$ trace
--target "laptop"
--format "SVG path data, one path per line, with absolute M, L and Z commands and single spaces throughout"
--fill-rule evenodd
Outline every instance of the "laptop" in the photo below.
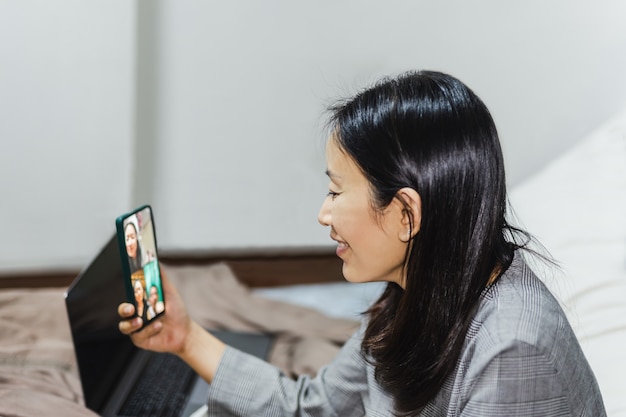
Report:
M 205 404 L 208 384 L 175 355 L 145 351 L 134 346 L 129 337 L 119 333 L 117 307 L 126 298 L 116 236 L 113 236 L 95 258 L 80 273 L 66 291 L 65 300 L 86 407 L 103 416 L 128 416 L 155 415 L 190 416 Z M 269 335 L 220 331 L 210 331 L 225 343 L 266 360 L 272 340 Z

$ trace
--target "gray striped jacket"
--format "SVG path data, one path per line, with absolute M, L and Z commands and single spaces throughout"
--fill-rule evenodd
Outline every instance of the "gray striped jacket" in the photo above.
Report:
M 464 348 L 456 367 L 437 396 L 422 412 L 422 416 L 606 416 L 603 402 L 594 376 L 562 309 L 548 290 L 526 265 L 517 253 L 513 263 L 497 283 L 485 291 L 479 308 L 467 335 Z M 274 367 L 260 360 L 231 348 L 225 352 L 208 394 L 208 416 L 337 416 L 342 417 L 393 416 L 393 400 L 375 381 L 372 368 L 359 352 L 363 327 L 344 346 L 332 363 L 322 369 L 314 379 L 304 375 L 295 381 L 283 375 Z

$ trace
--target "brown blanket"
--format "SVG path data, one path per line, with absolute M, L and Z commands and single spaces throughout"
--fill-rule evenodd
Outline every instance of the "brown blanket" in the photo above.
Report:
M 25 289 L 0 291 L 0 416 L 32 416 L 41 415 L 94 416 L 84 405 L 63 297 L 64 289 L 49 289 Z M 313 374 L 324 364 L 331 360 L 341 345 L 356 329 L 358 324 L 354 321 L 331 318 L 311 309 L 265 299 L 250 292 L 248 288 L 239 283 L 228 266 L 223 263 L 205 267 L 184 267 L 162 266 L 179 291 L 193 318 L 207 328 L 271 333 L 275 335 L 275 342 L 268 360 L 293 377 L 302 373 Z

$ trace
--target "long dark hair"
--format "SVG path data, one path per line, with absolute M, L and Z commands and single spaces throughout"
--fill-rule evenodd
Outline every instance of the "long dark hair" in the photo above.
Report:
M 407 248 L 405 289 L 391 282 L 378 300 L 368 311 L 369 320 L 362 344 L 362 352 L 374 366 L 376 379 L 393 397 L 397 415 L 415 415 L 438 393 L 446 379 L 454 369 L 462 349 L 467 329 L 473 317 L 481 295 L 495 271 L 502 272 L 510 265 L 516 245 L 509 242 L 513 229 L 505 221 L 506 191 L 503 157 L 495 125 L 486 106 L 469 88 L 456 78 L 439 72 L 421 71 L 384 79 L 351 99 L 331 107 L 330 126 L 339 145 L 357 164 L 371 184 L 374 209 L 386 208 L 402 187 L 411 187 L 420 194 L 422 211 L 419 231 Z
M 142 269 L 143 265 L 142 254 L 142 249 L 139 237 L 138 229 L 134 222 L 130 221 L 124 227 L 124 234 L 128 226 L 132 226 L 135 232 L 137 249 L 136 250 L 136 256 L 133 258 L 128 255 L 129 265 L 131 274 L 138 270 Z

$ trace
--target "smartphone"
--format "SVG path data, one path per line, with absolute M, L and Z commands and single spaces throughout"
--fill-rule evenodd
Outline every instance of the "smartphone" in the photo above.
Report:
M 135 305 L 136 315 L 142 318 L 144 326 L 165 313 L 165 302 L 157 251 L 157 241 L 152 210 L 149 205 L 144 205 L 128 213 L 119 216 L 116 220 L 116 226 L 119 250 L 126 290 L 127 300 Z

